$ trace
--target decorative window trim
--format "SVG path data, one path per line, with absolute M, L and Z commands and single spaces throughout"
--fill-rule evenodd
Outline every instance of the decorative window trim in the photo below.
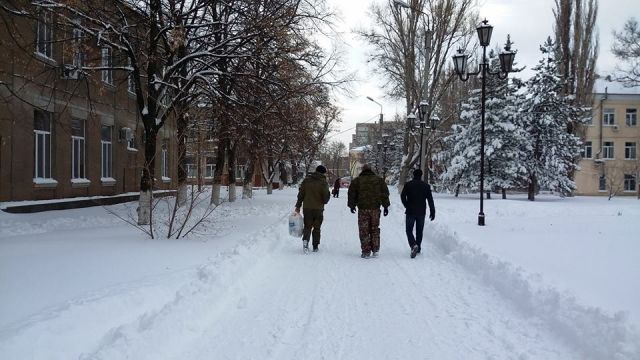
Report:
M 113 178 L 109 177 L 105 178 L 104 177 L 100 179 L 101 183 L 102 186 L 109 187 L 115 186 L 117 182 L 117 180 Z
M 74 179 L 71 179 L 72 188 L 85 188 L 90 186 L 91 182 L 89 179 L 85 178 L 78 178 Z
M 33 183 L 35 188 L 56 188 L 58 184 L 58 181 L 54 179 L 50 178 L 33 178 Z

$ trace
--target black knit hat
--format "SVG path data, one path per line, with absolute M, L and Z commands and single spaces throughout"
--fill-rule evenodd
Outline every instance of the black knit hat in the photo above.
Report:
M 320 165 L 316 168 L 316 172 L 323 174 L 325 174 L 327 172 L 326 168 L 322 165 Z

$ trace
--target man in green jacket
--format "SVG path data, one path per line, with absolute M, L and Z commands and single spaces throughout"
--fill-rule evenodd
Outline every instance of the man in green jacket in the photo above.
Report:
M 328 203 L 330 196 L 328 184 L 325 176 L 326 170 L 325 166 L 319 165 L 314 173 L 308 174 L 300 185 L 295 208 L 296 213 L 299 213 L 302 205 L 304 218 L 303 241 L 303 250 L 308 253 L 308 247 L 309 239 L 312 235 L 313 252 L 317 252 L 320 241 L 321 230 L 320 230 L 323 220 L 324 205 Z
M 374 173 L 369 165 L 365 164 L 359 176 L 352 181 L 348 189 L 348 206 L 353 214 L 358 206 L 358 216 L 359 236 L 361 244 L 362 258 L 376 257 L 380 248 L 380 231 L 379 227 L 380 219 L 380 205 L 384 208 L 384 216 L 388 216 L 388 208 L 390 204 L 389 197 L 389 191 L 385 181 Z

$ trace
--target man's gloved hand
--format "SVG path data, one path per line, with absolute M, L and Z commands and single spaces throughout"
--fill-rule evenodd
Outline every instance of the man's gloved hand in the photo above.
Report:
M 356 213 L 356 208 L 355 207 L 351 207 L 350 209 L 351 213 Z
M 388 209 L 386 206 L 383 211 L 383 216 L 387 217 L 386 216 L 388 215 Z
M 435 217 L 435 213 L 431 213 L 429 217 L 430 219 L 430 221 L 434 221 Z

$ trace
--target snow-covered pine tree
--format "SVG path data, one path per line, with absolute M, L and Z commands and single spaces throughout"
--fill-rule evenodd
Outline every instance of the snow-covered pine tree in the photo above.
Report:
M 530 150 L 529 156 L 525 163 L 528 173 L 528 199 L 534 202 L 536 192 L 541 188 L 559 192 L 563 195 L 569 195 L 575 188 L 575 184 L 568 175 L 576 166 L 576 160 L 580 153 L 581 142 L 579 138 L 567 132 L 567 126 L 572 121 L 578 122 L 583 118 L 581 110 L 573 106 L 570 98 L 561 94 L 563 80 L 559 71 L 555 51 L 555 43 L 550 38 L 541 46 L 542 58 L 534 68 L 535 74 L 526 84 L 528 94 L 523 106 L 523 117 L 529 137 L 528 145 Z
M 485 189 L 502 190 L 503 197 L 506 197 L 506 190 L 520 187 L 526 183 L 527 171 L 522 161 L 527 157 L 526 144 L 528 137 L 524 127 L 524 122 L 519 115 L 519 108 L 523 100 L 523 95 L 518 93 L 520 81 L 511 81 L 507 78 L 501 79 L 497 76 L 488 76 L 487 81 L 487 97 L 485 107 Z M 497 57 L 492 57 L 490 68 L 492 73 L 500 72 L 500 64 Z
M 507 189 L 516 187 L 524 183 L 526 176 L 526 168 L 522 166 L 522 161 L 526 156 L 525 147 L 527 135 L 524 130 L 523 124 L 518 116 L 518 103 L 520 102 L 516 87 L 507 80 L 490 75 L 487 79 L 486 88 L 485 117 L 485 189 Z M 449 154 L 439 154 L 438 160 L 448 162 L 448 167 L 441 177 L 443 183 L 449 187 L 462 187 L 473 191 L 479 189 L 481 120 L 481 90 L 477 89 L 471 92 L 470 98 L 463 104 L 459 123 L 452 126 L 452 134 L 444 139 L 447 148 L 453 151 Z M 495 56 L 490 56 L 491 72 L 499 72 L 499 64 Z

